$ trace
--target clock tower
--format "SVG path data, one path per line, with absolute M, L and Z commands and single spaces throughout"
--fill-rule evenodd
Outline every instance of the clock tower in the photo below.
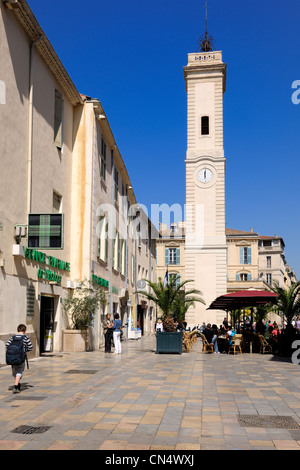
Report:
M 210 38 L 206 34 L 202 42 L 201 52 L 188 54 L 188 63 L 184 70 L 187 94 L 187 138 L 186 167 L 186 240 L 185 244 L 186 280 L 194 281 L 189 286 L 200 290 L 207 305 L 196 302 L 195 307 L 189 309 L 186 320 L 189 325 L 200 324 L 206 322 L 221 324 L 225 315 L 224 311 L 217 311 L 207 310 L 212 301 L 227 292 L 227 252 L 225 230 L 225 161 L 223 145 L 223 97 L 226 87 L 226 65 L 222 60 L 222 51 L 212 51 Z

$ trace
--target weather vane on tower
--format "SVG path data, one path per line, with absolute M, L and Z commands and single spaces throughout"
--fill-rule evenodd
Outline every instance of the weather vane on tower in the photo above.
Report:
M 215 49 L 213 44 L 214 40 L 212 36 L 208 34 L 207 25 L 208 21 L 208 17 L 207 13 L 208 9 L 207 4 L 207 0 L 205 0 L 206 23 L 206 30 L 204 35 L 199 38 L 199 46 L 197 50 L 198 53 L 199 49 L 200 49 L 201 52 L 207 52 L 212 51 Z

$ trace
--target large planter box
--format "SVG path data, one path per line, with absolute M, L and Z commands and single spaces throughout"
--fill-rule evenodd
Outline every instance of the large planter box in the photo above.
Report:
M 162 332 L 158 331 L 156 335 L 157 340 L 156 345 L 156 354 L 163 353 L 173 353 L 182 354 L 182 344 L 183 340 L 182 331 L 178 332 Z
M 86 330 L 80 331 L 82 330 L 63 330 L 63 351 L 66 352 L 85 352 L 87 349 L 87 332 Z

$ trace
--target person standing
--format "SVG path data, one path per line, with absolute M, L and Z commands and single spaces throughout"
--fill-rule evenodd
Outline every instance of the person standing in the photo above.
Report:
M 107 312 L 105 320 L 103 324 L 103 328 L 105 337 L 105 353 L 111 353 L 111 346 L 113 334 L 113 330 L 112 327 L 113 325 L 111 321 L 111 315 L 108 313 Z
M 122 351 L 121 346 L 121 320 L 119 319 L 119 315 L 117 312 L 114 316 L 113 333 L 113 337 L 115 348 L 114 354 L 121 354 Z
M 20 382 L 23 376 L 25 368 L 25 360 L 27 360 L 26 352 L 33 350 L 32 344 L 29 338 L 25 335 L 26 331 L 26 327 L 24 324 L 20 324 L 17 328 L 17 334 L 9 338 L 6 344 L 7 354 L 7 363 L 11 365 L 12 369 L 12 374 L 15 379 L 13 390 L 13 394 L 21 392 L 21 384 Z
M 156 331 L 161 331 L 162 333 L 163 329 L 163 324 L 161 319 L 158 319 L 156 326 Z

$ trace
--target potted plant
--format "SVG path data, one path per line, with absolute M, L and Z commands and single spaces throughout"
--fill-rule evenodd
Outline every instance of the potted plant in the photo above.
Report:
M 192 282 L 187 280 L 181 283 L 178 282 L 178 276 L 176 275 L 170 277 L 168 283 L 165 285 L 160 277 L 156 284 L 148 280 L 145 280 L 151 288 L 151 292 L 139 291 L 136 292 L 146 296 L 148 300 L 152 300 L 159 308 L 163 315 L 163 332 L 158 331 L 156 334 L 157 341 L 156 348 L 156 353 L 182 353 L 182 331 L 176 331 L 176 326 L 174 322 L 175 317 L 181 321 L 184 321 L 185 314 L 190 306 L 197 302 L 206 303 L 197 295 L 202 295 L 200 291 L 196 289 L 185 290 L 186 283 Z
M 96 312 L 100 305 L 105 306 L 107 303 L 106 295 L 102 287 L 92 281 L 85 280 L 78 283 L 78 287 L 73 291 L 69 292 L 67 298 L 63 300 L 63 306 L 67 319 L 68 329 L 63 331 L 63 350 L 68 352 L 83 351 L 88 350 L 88 343 L 89 341 L 88 332 L 95 316 Z

